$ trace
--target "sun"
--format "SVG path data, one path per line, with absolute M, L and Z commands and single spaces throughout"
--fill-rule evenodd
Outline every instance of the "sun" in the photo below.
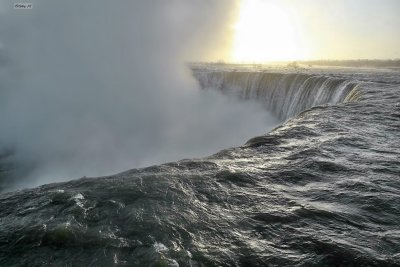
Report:
M 274 61 L 297 60 L 304 58 L 304 55 L 301 50 L 297 40 L 295 28 L 288 13 L 280 6 L 270 0 L 242 0 L 241 4 L 239 17 L 235 27 L 235 34 L 234 38 L 232 60 L 236 62 L 260 63 Z

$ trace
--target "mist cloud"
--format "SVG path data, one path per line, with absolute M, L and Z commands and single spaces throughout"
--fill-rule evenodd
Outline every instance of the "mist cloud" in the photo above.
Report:
M 236 11 L 234 2 L 229 0 L 213 1 L 185 0 L 163 1 L 52 1 L 38 0 L 33 2 L 33 10 L 14 10 L 2 4 L 0 15 L 0 126 L 0 147 L 16 149 L 15 162 L 33 166 L 25 180 L 16 181 L 16 186 L 23 187 L 87 176 L 103 175 L 138 167 L 213 153 L 220 149 L 244 143 L 246 139 L 266 131 L 271 118 L 262 108 L 252 103 L 241 103 L 212 92 L 201 90 L 186 64 L 186 60 L 199 60 L 213 57 L 217 51 L 229 51 L 227 44 L 230 34 L 232 21 Z

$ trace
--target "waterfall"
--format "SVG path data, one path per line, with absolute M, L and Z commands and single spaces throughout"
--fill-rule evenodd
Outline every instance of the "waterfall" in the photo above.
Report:
M 194 70 L 194 75 L 198 80 L 202 89 L 216 89 L 225 94 L 232 94 L 242 99 L 255 99 L 262 102 L 267 110 L 271 112 L 281 120 L 286 120 L 296 115 L 305 110 L 315 106 L 326 104 L 334 104 L 342 102 L 354 101 L 359 97 L 359 93 L 356 82 L 344 79 L 333 77 L 315 75 L 294 73 L 290 74 L 283 73 L 232 71 L 222 71 Z

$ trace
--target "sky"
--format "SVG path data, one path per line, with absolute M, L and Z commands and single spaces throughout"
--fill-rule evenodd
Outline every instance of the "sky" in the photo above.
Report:
M 176 29 L 166 34 L 175 34 L 184 30 L 196 32 L 186 39 L 185 51 L 179 54 L 187 61 L 201 61 L 256 62 L 329 59 L 337 60 L 346 59 L 391 59 L 400 58 L 400 1 L 396 0 L 234 0 L 222 1 L 217 5 L 209 1 L 188 0 L 186 5 L 178 4 L 176 0 L 161 5 L 168 11 L 175 24 Z M 0 15 L 12 5 L 10 1 L 0 0 Z M 185 27 L 186 21 L 196 19 L 196 28 Z M 33 0 L 34 8 L 40 9 L 45 0 Z M 202 12 L 201 5 L 208 5 L 210 10 L 206 13 Z M 141 0 L 134 0 L 135 4 L 145 2 Z M 181 39 L 176 37 L 178 47 Z M 154 26 L 157 27 L 157 20 L 154 20 Z M 197 8 L 201 8 L 199 12 L 195 13 Z
M 301 12 L 299 20 L 299 32 L 304 36 L 305 46 L 309 46 L 310 57 L 315 58 L 342 59 L 357 59 L 362 58 L 377 59 L 400 58 L 400 33 L 399 29 L 400 21 L 400 1 L 394 0 L 340 0 L 328 1 L 306 0 L 301 2 L 301 6 L 293 6 L 291 12 Z
M 387 59 L 400 58 L 400 1 L 395 0 L 271 0 L 242 0 L 239 9 L 238 15 L 233 26 L 236 32 L 232 37 L 232 50 L 231 57 L 226 60 L 241 61 L 265 61 L 323 59 Z

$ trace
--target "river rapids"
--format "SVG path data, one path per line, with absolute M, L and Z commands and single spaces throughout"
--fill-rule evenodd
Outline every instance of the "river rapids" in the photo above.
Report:
M 341 68 L 302 70 L 240 68 L 233 66 L 194 65 L 192 69 L 203 90 L 218 90 L 224 94 L 245 100 L 254 98 L 281 121 L 280 126 L 261 136 L 254 137 L 239 147 L 224 150 L 205 158 L 185 160 L 123 172 L 115 175 L 97 178 L 86 178 L 0 194 L 0 266 L 243 266 L 400 266 L 400 74 L 398 70 Z

